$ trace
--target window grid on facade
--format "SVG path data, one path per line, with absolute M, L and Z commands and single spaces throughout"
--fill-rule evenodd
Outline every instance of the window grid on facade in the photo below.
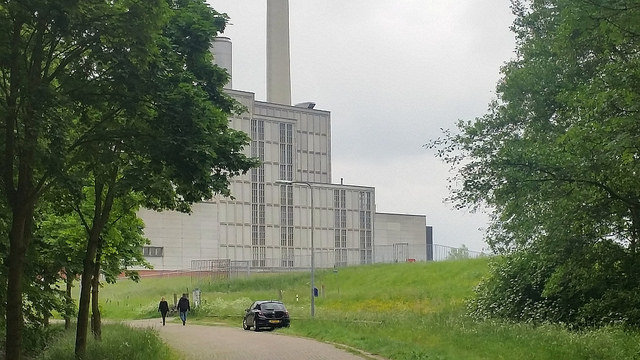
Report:
M 252 224 L 258 224 L 259 215 L 258 204 L 253 204 L 251 205 L 252 209 Z
M 347 254 L 347 250 L 345 249 L 336 249 L 335 253 L 335 257 L 334 261 L 336 266 L 346 266 L 348 261 Z
M 281 207 L 280 216 L 280 226 L 281 266 L 286 267 L 294 267 L 294 257 L 293 240 L 294 228 L 293 185 L 280 185 L 280 203 Z M 279 178 L 283 180 L 293 181 L 293 124 L 287 123 L 279 123 L 279 130 L 280 153 L 279 166 Z
M 335 266 L 347 266 L 347 259 L 346 218 L 346 190 L 340 190 L 336 189 L 334 192 L 334 236 Z
M 283 180 L 293 181 L 294 144 L 293 143 L 293 124 L 281 123 L 279 124 L 280 130 L 280 145 L 279 178 Z
M 371 210 L 371 199 L 372 193 L 363 191 L 361 192 L 360 193 L 360 209 L 363 210 Z
M 373 262 L 373 253 L 372 230 L 372 209 L 371 202 L 372 193 L 363 191 L 359 193 L 360 199 L 360 209 L 359 213 L 360 223 L 360 229 L 359 233 L 360 237 L 360 260 L 361 264 L 369 264 Z
M 266 215 L 265 196 L 265 173 L 264 164 L 259 167 L 251 170 L 251 189 L 252 201 L 251 206 L 252 212 L 251 219 L 252 223 L 251 232 L 251 239 L 252 267 L 262 267 L 266 266 L 266 234 L 265 219 Z M 251 119 L 251 155 L 258 158 L 262 164 L 265 157 L 264 120 Z
M 252 203 L 258 203 L 258 198 L 259 200 L 258 193 L 258 184 L 252 182 L 251 186 L 252 190 Z

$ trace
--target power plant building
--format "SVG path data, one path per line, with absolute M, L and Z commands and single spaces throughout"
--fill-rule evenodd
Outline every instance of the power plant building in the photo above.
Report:
M 327 268 L 379 262 L 427 260 L 427 229 L 425 215 L 377 213 L 374 186 L 332 183 L 331 160 L 331 117 L 328 111 L 315 109 L 315 103 L 290 104 L 291 95 L 289 73 L 288 0 L 267 0 L 267 101 L 256 101 L 254 93 L 232 89 L 232 83 L 227 84 L 227 93 L 247 108 L 245 113 L 230 118 L 230 127 L 248 133 L 252 141 L 246 153 L 259 159 L 262 165 L 243 176 L 233 178 L 230 189 L 233 198 L 217 197 L 194 205 L 192 214 L 143 210 L 139 214 L 145 223 L 145 234 L 152 242 L 144 250 L 145 258 L 158 270 L 201 270 L 203 265 L 216 261 L 243 262 L 250 268 L 265 269 L 309 268 L 313 251 L 316 267 Z M 230 38 L 217 38 L 212 47 L 216 63 L 231 74 L 232 52 Z

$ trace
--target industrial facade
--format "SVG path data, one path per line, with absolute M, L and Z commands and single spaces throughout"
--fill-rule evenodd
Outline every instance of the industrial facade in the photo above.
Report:
M 248 109 L 246 113 L 231 119 L 231 126 L 251 135 L 250 155 L 260 158 L 262 165 L 245 175 L 234 179 L 230 189 L 234 199 L 219 197 L 194 205 L 192 214 L 143 210 L 139 213 L 145 224 L 145 235 L 153 242 L 145 253 L 156 269 L 190 269 L 192 260 L 213 259 L 250 260 L 251 267 L 266 268 L 310 267 L 311 220 L 313 212 L 316 265 L 320 267 L 342 266 L 373 262 L 375 203 L 375 191 L 374 187 L 337 184 L 331 184 L 331 158 L 330 113 L 320 110 L 255 101 L 253 93 L 229 90 L 229 94 L 239 101 Z M 280 184 L 281 180 L 297 182 L 294 184 Z M 312 195 L 314 204 L 312 209 L 311 204 Z
M 397 261 L 426 260 L 426 216 L 376 213 L 375 188 L 369 186 L 333 184 L 331 169 L 331 119 L 328 111 L 314 109 L 314 103 L 290 104 L 290 81 L 288 75 L 288 15 L 280 10 L 289 8 L 287 0 L 268 0 L 268 10 L 273 6 L 277 11 L 268 11 L 268 70 L 267 81 L 269 102 L 257 101 L 254 93 L 232 89 L 231 81 L 227 86 L 229 95 L 245 106 L 247 112 L 230 118 L 230 127 L 248 133 L 252 141 L 246 153 L 259 159 L 262 165 L 245 175 L 232 179 L 230 190 L 233 198 L 218 197 L 194 205 L 192 214 L 143 210 L 139 214 L 145 223 L 145 234 L 152 242 L 143 250 L 147 260 L 158 270 L 188 270 L 204 260 L 227 260 L 246 263 L 250 268 L 267 269 L 309 268 L 313 250 L 316 266 L 325 268 L 379 262 L 391 258 Z M 212 46 L 216 63 L 231 73 L 232 54 L 230 38 L 219 38 Z

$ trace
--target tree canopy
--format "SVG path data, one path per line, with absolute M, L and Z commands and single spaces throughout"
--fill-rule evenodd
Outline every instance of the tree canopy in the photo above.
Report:
M 46 193 L 56 190 L 58 204 L 74 209 L 86 230 L 83 281 L 89 281 L 95 269 L 99 240 L 113 231 L 110 220 L 112 209 L 129 196 L 143 206 L 154 209 L 190 210 L 190 204 L 217 194 L 229 195 L 229 179 L 256 165 L 256 161 L 246 156 L 243 149 L 248 143 L 248 135 L 229 128 L 228 116 L 240 106 L 223 91 L 228 74 L 213 64 L 209 46 L 214 36 L 225 28 L 227 17 L 214 11 L 202 0 L 160 0 L 68 1 L 46 0 L 0 1 L 0 185 L 2 192 L 0 211 L 10 214 L 7 224 L 0 222 L 0 234 L 6 234 L 9 241 L 0 241 L 0 247 L 7 248 L 0 279 L 6 279 L 6 357 L 20 360 L 23 322 L 23 291 L 32 281 L 31 274 L 24 282 L 27 254 L 48 243 L 33 233 L 40 218 L 38 203 Z M 78 324 L 78 335 L 85 326 L 89 283 L 83 285 Z M 91 194 L 92 210 L 86 211 L 86 194 Z M 133 245 L 139 246 L 137 235 L 132 231 Z M 134 227 L 135 220 L 128 218 L 127 222 Z M 109 271 L 114 271 L 113 264 L 107 263 Z M 80 343 L 78 357 L 84 352 Z
M 479 289 L 476 314 L 523 320 L 559 321 L 580 326 L 620 322 L 640 326 L 639 300 L 631 295 L 639 290 L 640 271 L 637 247 L 640 233 L 640 0 L 513 0 L 512 6 L 516 19 L 512 27 L 517 39 L 516 56 L 502 67 L 503 76 L 497 87 L 498 99 L 490 105 L 488 113 L 472 121 L 459 121 L 458 132 L 447 131 L 443 137 L 428 144 L 457 171 L 451 198 L 459 207 L 488 206 L 493 212 L 492 224 L 486 238 L 493 250 L 507 256 L 497 262 L 491 277 Z

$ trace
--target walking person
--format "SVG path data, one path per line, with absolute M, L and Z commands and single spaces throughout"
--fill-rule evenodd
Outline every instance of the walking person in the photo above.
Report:
M 190 304 L 186 293 L 183 293 L 182 297 L 180 298 L 178 302 L 177 307 L 179 311 L 179 315 L 183 323 L 183 327 L 186 323 L 187 316 L 189 309 L 190 311 Z
M 164 327 L 165 325 L 166 316 L 169 310 L 169 307 L 167 302 L 164 297 L 161 297 L 161 300 L 158 307 L 158 311 L 160 312 L 162 316 L 162 321 Z

